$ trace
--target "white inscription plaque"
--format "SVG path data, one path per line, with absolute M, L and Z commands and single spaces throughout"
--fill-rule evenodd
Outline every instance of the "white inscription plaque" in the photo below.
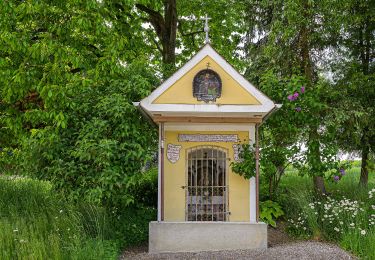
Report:
M 169 144 L 167 146 L 167 156 L 168 160 L 172 163 L 176 163 L 179 159 L 180 157 L 180 153 L 181 145 L 177 145 Z
M 238 142 L 238 135 L 234 134 L 179 134 L 178 137 L 179 142 Z

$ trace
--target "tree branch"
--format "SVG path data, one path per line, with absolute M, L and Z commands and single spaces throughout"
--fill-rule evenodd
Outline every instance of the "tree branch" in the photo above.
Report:
M 162 52 L 162 50 L 160 46 L 154 37 L 151 37 L 153 42 L 154 42 L 157 48 L 160 52 L 161 54 Z
M 136 4 L 136 7 L 140 10 L 148 14 L 148 20 L 153 26 L 159 38 L 161 39 L 163 34 L 165 30 L 165 23 L 164 19 L 161 14 L 151 9 L 144 5 L 140 4 Z
M 185 34 L 181 32 L 181 35 L 185 37 L 186 36 L 192 36 L 196 34 L 202 33 L 205 31 L 203 30 L 199 30 L 201 31 L 197 31 L 188 33 Z
M 183 37 L 187 36 L 191 36 L 197 34 L 202 33 L 205 31 L 203 30 L 196 31 L 194 32 L 185 33 L 183 32 L 182 23 L 180 19 L 178 22 L 178 28 L 180 32 Z

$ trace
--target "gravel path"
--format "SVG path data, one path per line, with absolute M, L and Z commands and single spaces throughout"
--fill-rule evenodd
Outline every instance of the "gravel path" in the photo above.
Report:
M 175 259 L 179 260 L 186 259 L 192 259 L 196 260 L 201 259 L 243 259 L 262 260 L 266 259 L 291 260 L 295 259 L 301 260 L 314 259 L 325 259 L 329 260 L 338 259 L 342 260 L 351 259 L 357 259 L 337 246 L 332 244 L 310 241 L 305 241 L 303 242 L 297 242 L 278 244 L 267 249 L 245 250 L 224 251 L 189 253 L 173 253 L 153 254 L 149 254 L 145 252 L 129 251 L 125 251 L 123 255 L 120 259 L 149 260 L 154 259 Z
M 296 240 L 286 234 L 284 223 L 278 223 L 278 229 L 268 227 L 268 249 L 222 251 L 209 252 L 187 253 L 175 253 L 153 254 L 148 254 L 148 249 L 146 245 L 130 248 L 125 250 L 119 260 L 129 259 L 140 260 L 158 260 L 165 259 L 170 260 L 175 259 L 179 260 L 186 259 L 202 260 L 208 259 L 212 260 L 221 259 L 240 259 L 263 260 L 273 259 L 282 260 L 316 260 L 341 260 L 358 259 L 334 244 L 312 241 L 306 241 Z

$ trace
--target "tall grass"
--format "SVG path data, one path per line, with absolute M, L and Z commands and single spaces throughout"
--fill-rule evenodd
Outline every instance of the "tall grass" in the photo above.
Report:
M 364 259 L 375 259 L 375 225 L 371 225 L 371 221 L 375 221 L 375 199 L 369 197 L 369 190 L 375 188 L 375 177 L 370 172 L 369 187 L 365 189 L 358 186 L 360 168 L 356 167 L 347 171 L 346 175 L 337 183 L 331 182 L 326 183 L 327 189 L 330 194 L 327 196 L 318 196 L 313 191 L 313 186 L 311 177 L 305 176 L 298 176 L 297 172 L 292 170 L 285 175 L 281 183 L 278 197 L 278 202 L 282 205 L 289 223 L 289 231 L 296 236 L 307 238 L 329 240 L 337 243 L 345 249 L 352 252 Z
M 92 206 L 86 207 L 78 207 L 64 199 L 60 194 L 56 194 L 52 189 L 50 183 L 21 178 L 0 178 L 0 259 L 113 259 L 117 258 L 119 251 L 119 245 L 117 241 L 104 239 L 103 231 L 105 224 L 105 214 L 99 208 Z

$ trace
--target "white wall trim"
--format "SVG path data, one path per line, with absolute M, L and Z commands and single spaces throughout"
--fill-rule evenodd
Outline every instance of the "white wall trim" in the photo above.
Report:
M 250 191 L 249 193 L 250 199 L 249 201 L 250 205 L 249 210 L 250 208 L 250 215 L 249 213 L 250 218 L 250 222 L 256 222 L 256 189 L 255 184 L 256 186 L 255 177 L 251 177 L 249 181 L 249 187 Z M 250 141 L 249 144 L 252 145 L 255 143 L 255 125 L 253 124 L 252 123 L 249 129 L 248 128 L 249 134 Z
M 272 104 L 256 105 L 231 105 L 209 104 L 155 104 L 145 103 L 141 100 L 141 106 L 152 113 L 156 113 L 171 112 L 175 113 L 180 112 L 180 114 L 198 113 L 201 114 L 202 112 L 213 113 L 251 113 L 262 114 L 260 113 L 266 114 L 274 108 L 276 104 L 270 103 Z
M 255 185 L 256 185 L 255 177 L 251 177 L 249 182 L 250 190 L 250 222 L 256 222 L 256 189 Z
M 161 219 L 161 155 L 161 145 L 160 141 L 161 137 L 161 127 L 159 124 L 159 130 L 158 147 L 158 196 L 157 215 L 157 219 L 160 223 Z
M 250 145 L 253 145 L 255 142 L 255 124 L 251 124 L 250 127 L 250 129 L 248 129 L 249 133 Z
M 190 124 L 182 123 L 165 123 L 165 130 L 168 131 L 249 131 L 249 136 L 251 139 L 250 134 L 249 128 L 250 126 L 250 129 L 252 124 L 215 124 L 193 123 L 188 123 Z

